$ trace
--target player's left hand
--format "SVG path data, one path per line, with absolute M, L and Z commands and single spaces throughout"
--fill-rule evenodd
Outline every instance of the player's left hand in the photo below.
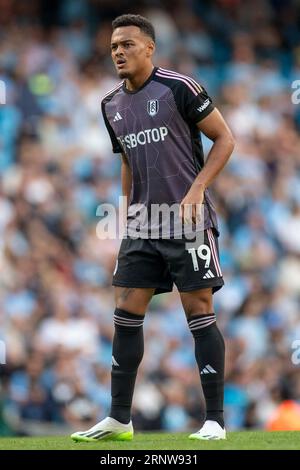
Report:
M 202 210 L 202 206 L 204 198 L 204 192 L 205 188 L 201 186 L 192 186 L 184 198 L 181 202 L 179 210 L 179 214 L 185 224 L 200 223 L 201 221 Z

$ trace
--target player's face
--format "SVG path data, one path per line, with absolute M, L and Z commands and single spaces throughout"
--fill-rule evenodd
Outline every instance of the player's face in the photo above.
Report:
M 127 26 L 125 27 L 120 27 L 115 29 L 112 35 L 111 44 L 111 55 L 118 74 L 120 78 L 131 78 L 138 74 L 151 59 L 154 49 L 154 42 L 147 36 L 136 26 Z

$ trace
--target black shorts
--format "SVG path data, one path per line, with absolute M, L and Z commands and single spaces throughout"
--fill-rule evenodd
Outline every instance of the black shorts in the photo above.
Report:
M 121 244 L 112 282 L 113 286 L 144 288 L 155 288 L 155 294 L 172 291 L 174 282 L 180 292 L 191 291 L 199 289 L 210 288 L 215 292 L 224 285 L 219 259 L 218 240 L 212 228 L 200 233 L 195 243 L 191 243 L 187 238 L 177 239 L 139 239 L 124 238 Z

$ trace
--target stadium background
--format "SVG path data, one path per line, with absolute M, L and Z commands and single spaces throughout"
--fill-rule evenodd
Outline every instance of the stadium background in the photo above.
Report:
M 85 428 L 106 416 L 109 407 L 113 293 L 110 283 L 119 241 L 96 239 L 96 208 L 102 201 L 117 204 L 120 193 L 120 159 L 111 153 L 110 144 L 100 113 L 100 99 L 117 81 L 109 56 L 111 18 L 124 12 L 142 13 L 154 22 L 157 33 L 156 64 L 191 75 L 204 85 L 224 114 L 236 137 L 237 145 L 231 160 L 214 185 L 221 229 L 221 258 L 226 285 L 215 297 L 216 312 L 227 343 L 225 402 L 227 429 L 256 428 L 276 429 L 274 418 L 279 409 L 288 421 L 284 427 L 300 428 L 300 380 L 299 367 L 292 359 L 294 340 L 300 340 L 299 298 L 300 294 L 300 107 L 291 102 L 293 80 L 300 79 L 300 2 L 289 0 L 205 0 L 139 1 L 132 9 L 129 1 L 81 0 L 29 1 L 0 0 L 0 77 L 7 85 L 7 103 L 0 107 L 0 306 L 1 336 L 7 347 L 7 365 L 1 367 L 0 412 L 0 435 L 66 433 L 72 428 Z M 134 403 L 134 420 L 137 429 L 178 431 L 198 428 L 200 416 L 199 378 L 193 354 L 193 345 L 176 292 L 159 296 L 152 301 L 145 327 L 146 351 L 137 382 Z M 206 152 L 211 143 L 204 139 Z

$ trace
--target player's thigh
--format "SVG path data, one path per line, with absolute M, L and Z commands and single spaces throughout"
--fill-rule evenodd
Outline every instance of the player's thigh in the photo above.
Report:
M 134 314 L 140 315 L 144 315 L 147 309 L 149 303 L 154 293 L 155 289 L 153 288 L 146 288 L 124 287 L 118 287 L 113 288 L 115 289 L 115 302 L 117 308 L 122 309 Z
M 150 300 L 154 293 L 172 291 L 172 280 L 168 272 L 167 266 L 162 257 L 150 240 L 136 239 L 128 239 L 122 239 L 112 283 L 116 288 L 116 302 L 118 308 L 122 308 L 131 312 L 140 314 L 144 314 Z

